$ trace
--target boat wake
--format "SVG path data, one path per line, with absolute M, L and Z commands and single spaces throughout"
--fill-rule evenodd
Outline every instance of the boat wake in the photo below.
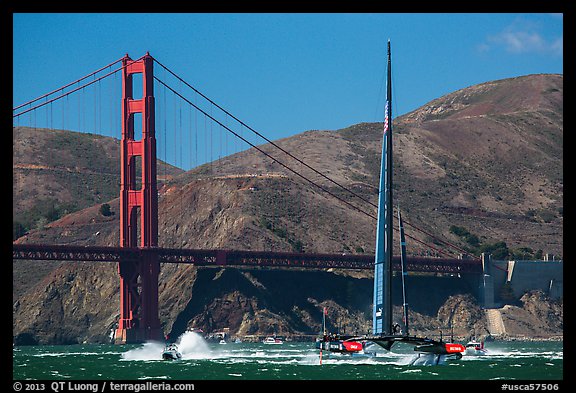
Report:
M 492 360 L 496 358 L 522 358 L 543 357 L 553 359 L 563 359 L 563 354 L 553 351 L 548 351 L 542 352 L 530 350 L 526 350 L 516 349 L 512 350 L 501 348 L 494 348 L 490 347 L 487 351 L 485 355 L 477 356 L 479 355 L 464 355 L 462 359 L 469 360 Z
M 413 366 L 425 366 L 440 365 L 444 365 L 452 359 L 449 355 L 441 355 L 430 353 L 421 353 L 412 357 L 408 365 Z
M 180 336 L 176 342 L 175 342 L 179 350 L 182 355 L 182 359 L 209 359 L 213 357 L 213 355 L 207 343 L 202 336 L 195 332 L 186 332 Z M 158 342 L 146 342 L 141 347 L 132 349 L 123 353 L 121 358 L 124 360 L 162 360 L 162 354 L 165 344 Z
M 162 359 L 161 355 L 164 348 L 164 344 L 157 342 L 146 342 L 141 347 L 132 349 L 125 352 L 121 355 L 123 360 L 160 360 Z

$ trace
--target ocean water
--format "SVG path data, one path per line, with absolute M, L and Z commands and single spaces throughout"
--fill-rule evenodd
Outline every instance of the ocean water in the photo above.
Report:
M 183 356 L 179 361 L 161 361 L 162 343 L 117 346 L 111 345 L 28 346 L 13 348 L 13 380 L 127 380 L 134 381 L 157 380 L 316 380 L 442 380 L 555 381 L 563 380 L 563 342 L 547 342 L 497 341 L 485 343 L 489 354 L 482 356 L 463 356 L 461 360 L 448 361 L 441 365 L 425 366 L 410 365 L 415 355 L 410 345 L 398 344 L 389 352 L 377 347 L 377 357 L 356 358 L 345 355 L 324 354 L 321 360 L 313 342 L 285 342 L 279 345 L 268 345 L 261 343 L 209 343 L 196 333 L 186 333 L 176 341 Z

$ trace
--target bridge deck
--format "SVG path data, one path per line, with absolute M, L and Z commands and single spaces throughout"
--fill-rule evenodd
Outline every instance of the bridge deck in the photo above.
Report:
M 133 248 L 88 246 L 21 244 L 13 244 L 13 259 L 109 262 L 118 262 L 132 260 L 138 260 L 144 253 L 156 253 L 160 263 L 181 263 L 209 267 L 227 266 L 250 267 L 320 268 L 354 269 L 367 270 L 373 269 L 374 255 L 300 253 L 261 251 L 218 250 L 172 249 L 168 248 Z M 464 273 L 481 273 L 482 265 L 480 259 L 463 259 L 412 257 L 407 257 L 407 271 L 416 272 Z M 392 269 L 396 271 L 401 271 L 399 257 L 394 257 Z

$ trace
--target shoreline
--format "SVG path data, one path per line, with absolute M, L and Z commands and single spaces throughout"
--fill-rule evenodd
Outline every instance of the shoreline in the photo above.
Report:
M 243 343 L 260 343 L 268 337 L 277 337 L 286 343 L 295 342 L 314 342 L 321 336 L 318 334 L 289 334 L 267 335 L 253 334 L 255 335 L 231 335 L 225 334 L 224 339 L 231 343 L 238 339 Z M 481 334 L 476 337 L 485 342 L 510 342 L 515 341 L 538 342 L 563 342 L 563 333 L 559 334 L 532 336 L 503 334 L 499 335 Z M 425 333 L 421 332 L 416 335 L 446 342 L 469 342 L 471 335 L 454 335 L 444 334 L 444 335 Z M 97 344 L 108 345 L 112 343 L 97 340 L 92 342 L 88 341 L 80 343 L 58 344 L 52 343 L 16 344 L 13 346 L 39 346 L 62 345 L 70 345 Z M 219 342 L 223 337 L 219 335 L 204 335 L 199 332 L 195 332 L 204 340 L 209 343 Z
M 543 342 L 563 342 L 563 334 L 557 334 L 555 335 L 530 337 L 522 335 L 484 335 L 480 336 L 485 342 L 504 341 L 504 342 L 511 341 L 520 341 Z M 277 335 L 285 342 L 314 342 L 319 335 Z M 268 336 L 253 335 L 244 337 L 242 336 L 231 336 L 229 341 L 233 342 L 236 338 L 240 338 L 242 342 L 253 343 L 261 342 Z M 470 336 L 466 336 L 454 335 L 454 342 L 465 342 L 469 341 Z M 451 341 L 448 335 L 444 335 L 444 341 Z M 428 337 L 439 339 L 435 335 Z M 215 341 L 205 338 L 203 338 L 209 342 Z

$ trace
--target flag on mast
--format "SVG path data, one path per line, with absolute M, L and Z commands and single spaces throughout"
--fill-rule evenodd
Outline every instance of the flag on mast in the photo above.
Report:
M 389 126 L 389 103 L 387 99 L 385 106 L 385 110 L 384 127 L 384 133 L 385 135 L 388 130 Z

